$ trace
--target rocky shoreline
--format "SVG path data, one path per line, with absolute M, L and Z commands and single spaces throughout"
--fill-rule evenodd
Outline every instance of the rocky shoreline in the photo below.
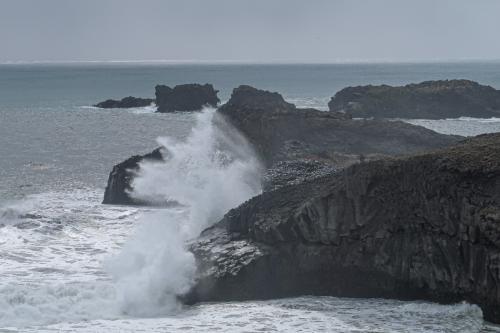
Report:
M 421 299 L 447 303 L 465 300 L 480 306 L 486 319 L 493 322 L 500 321 L 500 148 L 500 134 L 475 137 L 450 148 L 404 158 L 387 159 L 354 165 L 338 173 L 264 193 L 228 212 L 222 221 L 202 233 L 190 246 L 198 261 L 199 278 L 195 287 L 185 298 L 185 302 L 258 299 L 310 294 L 355 297 L 376 297 L 406 299 Z
M 248 139 L 259 155 L 267 171 L 263 178 L 264 192 L 228 212 L 221 221 L 204 231 L 188 245 L 197 260 L 198 274 L 196 284 L 188 294 L 179 297 L 185 302 L 244 300 L 309 295 L 324 295 L 354 297 L 376 297 L 414 300 L 419 299 L 447 303 L 466 301 L 480 305 L 486 320 L 499 323 L 500 317 L 500 133 L 468 138 L 440 134 L 424 128 L 401 122 L 381 119 L 353 119 L 357 114 L 331 107 L 330 112 L 299 108 L 285 101 L 281 95 L 247 86 L 240 86 L 234 90 L 228 102 L 218 108 L 217 114 L 223 117 Z M 109 177 L 104 203 L 123 204 L 146 204 L 130 198 L 131 182 L 143 159 L 163 159 L 168 157 L 158 149 L 150 154 L 133 157 L 115 167 Z M 463 83 L 449 81 L 452 88 Z M 451 109 L 444 98 L 443 109 Z
M 249 86 L 235 88 L 229 101 L 218 109 L 218 114 L 222 115 L 240 132 L 247 138 L 257 151 L 267 170 L 264 177 L 266 189 L 311 178 L 364 161 L 434 149 L 448 146 L 458 141 L 462 137 L 439 134 L 425 128 L 397 121 L 379 120 L 354 120 L 344 113 L 319 111 L 314 109 L 301 109 L 290 103 L 286 102 L 280 94 L 257 89 Z M 133 161 L 125 162 L 126 168 L 117 166 L 110 175 L 106 189 L 104 203 L 117 204 L 131 204 L 130 197 L 122 192 L 129 186 L 117 186 L 111 184 L 120 184 L 122 179 L 130 179 L 142 158 L 136 157 Z

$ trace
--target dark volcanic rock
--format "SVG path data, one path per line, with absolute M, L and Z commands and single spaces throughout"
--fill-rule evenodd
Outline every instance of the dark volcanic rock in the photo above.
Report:
M 157 109 L 158 112 L 190 111 L 201 110 L 205 106 L 209 106 L 216 107 L 220 101 L 217 95 L 218 91 L 214 89 L 211 84 L 199 85 L 201 84 L 185 84 L 181 85 L 178 85 L 173 88 L 163 85 L 157 85 L 155 90 Z
M 107 100 L 94 105 L 95 107 L 104 108 L 128 108 L 143 107 L 151 105 L 155 101 L 152 99 L 142 98 L 138 98 L 130 96 L 124 98 L 120 100 L 116 100 L 110 99 Z
M 234 90 L 229 101 L 219 108 L 219 112 L 225 115 L 235 127 L 243 133 L 256 148 L 269 168 L 278 161 L 301 159 L 311 159 L 331 163 L 338 167 L 342 167 L 364 159 L 369 159 L 379 155 L 388 155 L 405 154 L 447 146 L 457 141 L 458 137 L 443 135 L 424 128 L 401 122 L 380 120 L 352 120 L 346 113 L 334 112 L 325 112 L 312 109 L 300 109 L 285 101 L 279 94 L 260 90 L 247 86 L 240 86 Z
M 387 118 L 432 119 L 457 118 L 462 116 L 477 117 L 500 117 L 500 91 L 489 86 L 481 85 L 475 82 L 467 80 L 445 80 L 443 81 L 428 81 L 417 84 L 411 84 L 404 86 L 394 87 L 386 85 L 376 86 L 370 85 L 366 86 L 350 87 L 338 91 L 328 104 L 331 111 L 344 111 L 357 118 Z
M 136 155 L 114 166 L 109 176 L 107 185 L 105 191 L 103 202 L 103 204 L 130 204 L 134 205 L 141 204 L 146 204 L 129 196 L 129 191 L 132 189 L 131 184 L 134 174 L 139 169 L 139 163 L 144 160 L 156 160 L 160 161 L 163 160 L 162 149 L 158 148 L 150 153 L 143 155 Z
M 331 164 L 316 160 L 302 159 L 283 161 L 278 162 L 271 168 L 266 171 L 263 177 L 263 190 L 268 191 L 275 190 L 284 186 L 295 185 L 305 181 L 315 179 L 335 172 L 338 170 Z
M 454 147 L 421 155 L 356 164 L 336 174 L 263 193 L 227 213 L 221 222 L 204 232 L 191 246 L 199 265 L 199 280 L 189 294 L 183 297 L 186 302 L 254 299 L 304 295 L 328 295 L 354 297 L 377 297 L 407 299 L 422 299 L 441 302 L 457 302 L 463 300 L 480 305 L 487 320 L 500 323 L 500 133 L 469 139 Z

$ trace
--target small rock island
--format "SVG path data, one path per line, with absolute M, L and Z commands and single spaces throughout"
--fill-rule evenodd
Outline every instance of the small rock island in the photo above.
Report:
M 345 88 L 336 93 L 328 104 L 330 111 L 343 111 L 356 118 L 392 118 L 415 119 L 440 119 L 466 117 L 488 118 L 493 117 L 500 117 L 500 90 L 468 80 L 442 80 L 438 81 L 426 81 L 421 83 L 395 87 L 386 85 L 375 86 L 371 85 Z
M 93 105 L 99 108 L 135 108 L 148 106 L 155 102 L 157 108 L 157 112 L 163 113 L 181 111 L 195 111 L 200 110 L 205 106 L 216 107 L 220 101 L 217 95 L 218 91 L 214 89 L 211 84 L 182 84 L 172 88 L 165 85 L 157 85 L 155 88 L 155 99 L 131 97 L 131 96 L 118 100 L 109 99 L 105 101 Z

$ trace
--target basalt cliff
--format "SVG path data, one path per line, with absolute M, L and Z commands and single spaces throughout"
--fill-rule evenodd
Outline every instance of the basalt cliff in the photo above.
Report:
M 264 193 L 229 211 L 219 223 L 203 232 L 190 246 L 197 259 L 199 275 L 196 285 L 183 299 L 187 302 L 257 299 L 306 295 L 328 295 L 352 297 L 378 297 L 404 299 L 421 299 L 447 303 L 465 301 L 480 305 L 486 320 L 500 323 L 500 133 L 468 139 L 452 147 L 406 157 L 392 158 L 356 164 L 336 173 Z

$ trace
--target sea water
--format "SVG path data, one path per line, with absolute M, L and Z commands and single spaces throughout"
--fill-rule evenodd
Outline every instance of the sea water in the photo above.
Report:
M 239 332 L 272 331 L 298 332 L 496 332 L 496 327 L 483 322 L 481 310 L 477 306 L 465 303 L 450 305 L 375 299 L 356 299 L 306 296 L 298 298 L 263 301 L 209 303 L 186 307 L 177 303 L 175 295 L 188 289 L 193 284 L 194 266 L 192 255 L 184 248 L 184 241 L 215 221 L 226 211 L 259 192 L 259 166 L 251 149 L 237 133 L 226 135 L 212 110 L 196 113 L 155 114 L 153 107 L 122 110 L 100 110 L 91 106 L 101 100 L 128 96 L 153 97 L 155 84 L 214 83 L 222 100 L 227 100 L 232 89 L 240 84 L 248 84 L 282 93 L 286 99 L 300 106 L 326 109 L 329 98 L 343 86 L 373 83 L 402 84 L 430 79 L 467 78 L 500 88 L 500 63 L 471 63 L 465 64 L 261 65 L 174 65 L 146 64 L 0 65 L 0 332 L 195 332 L 206 331 Z M 175 157 L 168 163 L 148 164 L 136 182 L 137 196 L 177 200 L 181 205 L 168 209 L 105 205 L 101 201 L 108 174 L 113 165 L 132 155 L 148 152 L 160 144 L 166 145 Z M 468 135 L 500 131 L 499 119 L 479 119 L 461 118 L 445 120 L 405 120 L 444 133 Z

